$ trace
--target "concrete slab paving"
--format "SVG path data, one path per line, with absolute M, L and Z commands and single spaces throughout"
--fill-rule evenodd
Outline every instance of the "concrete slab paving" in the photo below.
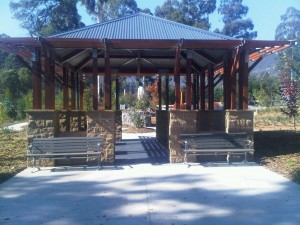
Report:
M 99 171 L 92 167 L 87 169 L 72 167 L 67 169 L 61 168 L 44 168 L 40 171 L 32 173 L 30 168 L 25 170 L 6 182 L 0 185 L 0 224 L 11 225 L 65 225 L 69 224 L 76 225 L 188 225 L 204 224 L 209 225 L 300 225 L 300 186 L 283 177 L 255 164 L 234 164 L 230 166 L 226 164 L 193 164 L 189 167 L 181 164 L 166 164 L 160 165 L 142 164 L 140 165 L 105 167 Z

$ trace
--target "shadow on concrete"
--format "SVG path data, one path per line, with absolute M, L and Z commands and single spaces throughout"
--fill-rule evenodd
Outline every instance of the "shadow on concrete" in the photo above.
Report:
M 139 136 L 139 139 L 124 140 L 116 144 L 115 155 L 116 155 L 115 160 L 116 165 L 133 165 L 146 163 L 154 165 L 158 164 L 169 163 L 168 156 L 168 152 L 167 148 L 160 143 L 156 138 L 152 137 Z
M 78 225 L 88 224 L 93 225 L 103 224 L 108 225 L 142 225 L 185 224 L 189 225 L 204 224 L 222 225 L 226 224 L 235 225 L 278 225 L 283 224 L 298 225 L 300 220 L 298 207 L 300 203 L 300 193 L 299 186 L 287 180 L 283 179 L 260 167 L 228 168 L 206 168 L 196 167 L 192 169 L 177 165 L 173 166 L 166 165 L 158 166 L 144 165 L 123 170 L 85 171 L 67 171 L 59 173 L 55 173 L 44 170 L 35 174 L 24 172 L 6 182 L 0 186 L 0 224 L 14 225 L 21 224 L 35 225 L 39 224 L 50 225 L 63 225 L 67 224 Z

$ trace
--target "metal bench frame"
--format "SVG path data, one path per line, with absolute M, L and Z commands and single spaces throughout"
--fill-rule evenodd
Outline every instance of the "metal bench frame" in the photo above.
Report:
M 247 162 L 247 155 L 254 152 L 253 146 L 253 142 L 251 140 L 247 140 L 247 133 L 236 133 L 214 132 L 201 132 L 203 133 L 189 134 L 181 134 L 180 137 L 181 138 L 180 142 L 183 147 L 184 155 L 184 163 L 187 164 L 187 155 L 227 155 L 227 162 L 230 163 L 230 155 L 244 155 L 244 162 Z
M 42 159 L 57 160 L 80 159 L 85 159 L 90 160 L 88 159 L 97 157 L 97 168 L 100 169 L 100 157 L 103 150 L 103 139 L 100 137 L 54 137 L 50 138 L 33 138 L 32 142 L 28 149 L 27 157 L 32 159 L 32 167 L 36 169 L 36 161 Z

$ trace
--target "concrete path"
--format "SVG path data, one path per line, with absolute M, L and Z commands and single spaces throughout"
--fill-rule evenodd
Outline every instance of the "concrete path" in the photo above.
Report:
M 90 168 L 86 171 L 81 168 L 58 168 L 54 169 L 44 168 L 39 172 L 31 173 L 31 169 L 27 169 L 0 186 L 0 224 L 12 225 L 151 225 L 300 225 L 300 186 L 276 174 L 256 165 L 234 164 L 230 166 L 225 164 L 212 164 L 200 165 L 196 164 L 189 167 L 181 164 L 164 164 L 160 165 L 142 164 L 126 166 L 106 167 L 99 171 L 94 168 Z
M 116 144 L 115 153 L 116 155 L 115 160 L 118 165 L 133 165 L 147 163 L 153 164 L 157 164 L 168 163 L 168 154 L 167 150 L 155 137 L 156 133 L 135 134 L 127 133 L 122 133 L 122 140 Z

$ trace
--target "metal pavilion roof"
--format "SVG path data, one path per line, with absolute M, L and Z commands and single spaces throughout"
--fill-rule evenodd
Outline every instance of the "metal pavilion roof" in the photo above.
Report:
M 49 36 L 55 38 L 80 38 L 101 39 L 105 38 L 110 39 L 124 39 L 128 40 L 132 39 L 155 40 L 177 40 L 181 39 L 194 40 L 237 40 L 237 39 L 227 36 L 211 32 L 205 30 L 171 21 L 157 17 L 142 13 L 139 13 L 102 23 L 95 24 L 78 29 L 58 34 Z
M 240 47 L 246 47 L 249 51 L 249 61 L 252 68 L 264 57 L 287 48 L 296 43 L 293 41 L 267 41 L 245 40 L 237 39 L 186 25 L 142 13 L 132 15 L 117 19 L 46 37 L 30 38 L 0 38 L 0 48 L 17 55 L 21 57 L 26 64 L 30 65 L 32 55 L 36 48 L 48 49 L 52 52 L 56 62 L 56 70 L 60 75 L 62 72 L 62 68 L 67 65 L 75 72 L 91 73 L 92 69 L 92 49 L 98 49 L 98 67 L 99 74 L 103 73 L 104 60 L 106 44 L 108 44 L 110 49 L 111 69 L 117 70 L 122 74 L 152 74 L 162 70 L 168 70 L 171 74 L 174 70 L 175 50 L 177 45 L 181 45 L 180 65 L 184 72 L 185 63 L 188 52 L 192 54 L 194 68 L 198 71 L 211 64 L 215 65 L 215 75 L 224 73 L 222 65 L 228 51 L 234 51 Z

